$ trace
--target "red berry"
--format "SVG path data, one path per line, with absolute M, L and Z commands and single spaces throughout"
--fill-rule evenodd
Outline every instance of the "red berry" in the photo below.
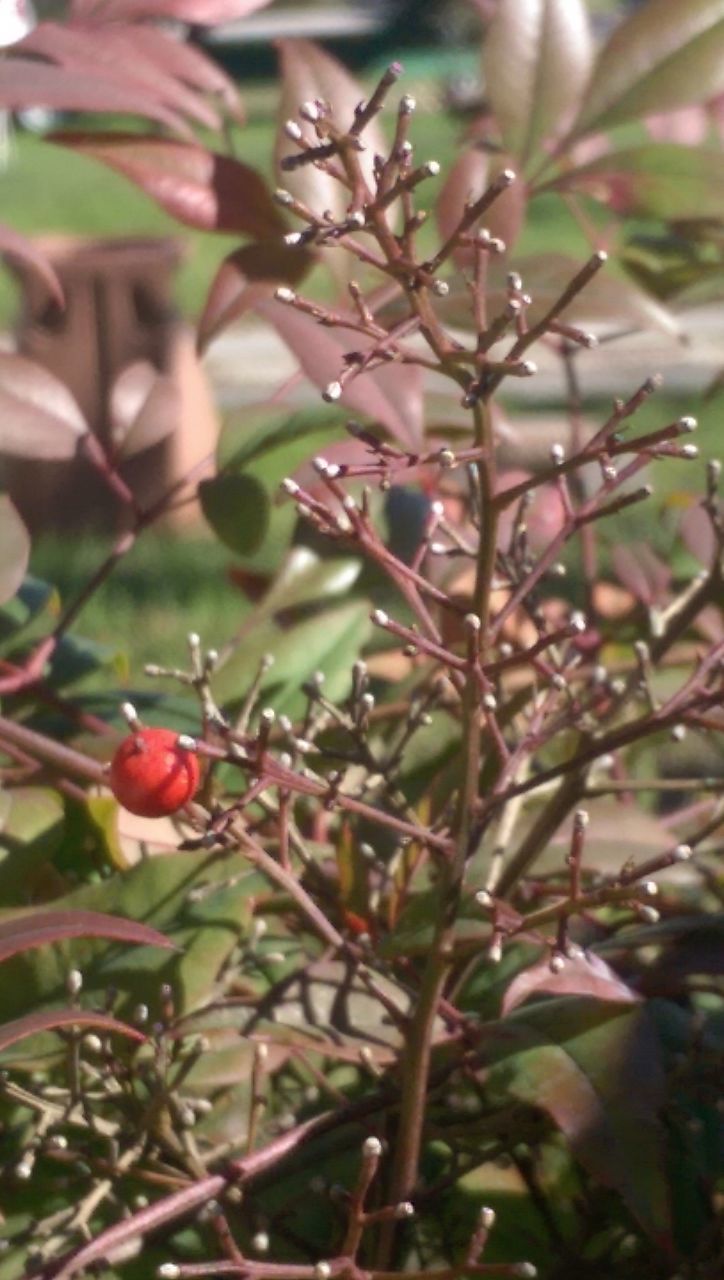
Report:
M 116 751 L 110 766 L 110 786 L 119 803 L 130 812 L 143 817 L 162 817 L 176 812 L 192 798 L 198 786 L 200 773 L 198 759 L 192 752 L 179 746 L 179 734 L 166 728 L 140 728 L 126 737 Z

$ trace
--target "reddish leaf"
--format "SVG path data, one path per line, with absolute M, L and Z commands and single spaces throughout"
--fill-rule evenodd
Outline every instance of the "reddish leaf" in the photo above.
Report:
M 31 268 L 45 284 L 52 298 L 60 306 L 64 306 L 64 297 L 62 287 L 58 278 L 50 263 L 29 239 L 10 227 L 0 225 L 0 254 L 13 259 L 18 259 L 26 266 Z
M 98 912 L 82 910 L 48 911 L 42 910 L 15 915 L 0 920 L 0 962 L 15 954 L 69 938 L 84 937 L 104 938 L 141 945 L 150 945 L 175 950 L 174 944 L 164 935 L 147 925 L 131 920 Z
M 39 459 L 60 460 L 71 458 L 75 454 L 78 442 L 88 429 L 81 412 L 67 387 L 42 367 L 18 355 L 0 353 L 0 452 Z
M 479 147 L 473 147 L 461 153 L 451 168 L 437 200 L 436 211 L 438 226 L 443 239 L 447 239 L 455 230 L 468 202 L 480 196 L 499 173 L 510 164 L 507 156 L 491 156 Z M 486 213 L 483 223 L 493 236 L 501 238 L 510 249 L 519 236 L 525 214 L 526 192 L 524 183 L 519 178 L 501 194 Z M 472 248 L 460 246 L 453 255 L 458 266 L 469 266 L 475 261 Z
M 644 542 L 633 545 L 619 544 L 612 549 L 612 562 L 618 577 L 622 584 L 629 589 L 636 598 L 648 607 L 659 603 L 666 594 L 671 578 L 671 571 Z
M 278 168 L 283 157 L 295 153 L 297 149 L 284 133 L 284 123 L 291 118 L 297 121 L 299 107 L 304 102 L 319 99 L 333 105 L 335 118 L 344 128 L 352 124 L 356 107 L 366 96 L 362 88 L 338 61 L 312 43 L 304 40 L 280 40 L 278 44 L 282 89 L 275 153 Z M 280 171 L 281 184 L 316 211 L 330 210 L 339 219 L 346 210 L 349 198 L 341 184 L 313 166 L 308 165 L 292 171 Z M 368 182 L 372 183 L 372 168 L 374 153 L 384 153 L 386 142 L 375 119 L 364 132 L 365 151 L 360 156 L 362 168 Z M 309 125 L 302 125 L 310 140 L 315 140 Z
M 149 25 L 136 24 L 128 30 L 132 33 L 134 45 L 150 59 L 176 79 L 205 94 L 217 95 L 227 111 L 241 123 L 245 116 L 236 84 L 223 70 L 199 49 L 167 36 L 161 31 Z
M 242 18 L 268 4 L 271 0 L 86 0 L 82 7 L 85 15 L 106 20 L 163 17 L 179 21 L 203 25 L 214 25 Z
M 664 1100 L 665 1086 L 659 1041 L 642 1005 L 628 1003 L 621 1005 L 584 998 L 566 997 L 529 1004 L 494 1024 L 481 1027 L 482 1055 L 492 1062 L 501 1062 L 506 1097 L 516 1097 L 547 1112 L 566 1138 L 579 1162 L 602 1184 L 615 1189 L 648 1234 L 665 1250 L 670 1247 L 670 1208 L 664 1166 L 664 1133 L 658 1114 Z
M 695 105 L 672 111 L 664 111 L 647 117 L 644 122 L 647 131 L 653 140 L 659 142 L 672 142 L 689 146 L 697 146 L 705 143 L 710 127 L 710 119 L 706 108 L 700 105 Z
M 8 495 L 0 493 L 0 545 L 2 552 L 0 559 L 0 606 L 13 597 L 24 579 L 30 555 L 30 540 L 26 527 Z
M 151 92 L 142 92 L 137 84 L 114 82 L 104 76 L 72 70 L 13 55 L 0 61 L 0 106 L 14 110 L 38 107 L 67 111 L 116 112 L 140 116 L 163 123 L 178 133 L 189 135 L 190 131 L 181 116 L 169 109 Z
M 311 253 L 296 247 L 289 247 L 282 241 L 263 241 L 245 246 L 234 251 L 221 263 L 208 294 L 198 326 L 198 345 L 203 350 L 214 337 L 237 318 L 255 306 L 258 301 L 271 294 L 279 283 L 296 285 L 308 271 L 314 259 Z
M 106 1014 L 76 1009 L 62 1009 L 37 1012 L 0 1025 L 0 1052 L 18 1041 L 43 1032 L 71 1026 L 90 1026 L 120 1034 L 137 1041 L 145 1040 L 143 1033 Z
M 487 31 L 483 49 L 483 66 L 486 89 L 507 150 L 524 162 L 535 153 L 539 143 L 555 134 L 575 107 L 589 74 L 592 49 L 586 8 L 581 0 L 506 0 L 499 4 Z
M 196 123 L 211 129 L 219 128 L 219 117 L 204 98 L 179 79 L 170 74 L 157 57 L 149 57 L 131 25 L 104 25 L 96 28 L 76 23 L 63 24 L 44 22 L 37 26 L 22 44 L 22 51 L 38 55 L 57 65 L 75 73 L 94 75 L 108 83 L 149 93 L 160 103 L 187 116 Z M 171 39 L 155 33 L 162 44 L 172 45 Z
M 717 545 L 712 520 L 699 502 L 694 502 L 682 515 L 679 532 L 687 550 L 703 564 L 708 567 L 712 564 Z
M 402 442 L 413 447 L 419 442 L 421 426 L 421 383 L 420 370 L 411 366 L 388 365 L 371 373 L 363 373 L 349 382 L 341 395 L 341 403 L 355 411 L 382 424 Z M 271 323 L 295 355 L 308 378 L 321 389 L 336 381 L 345 365 L 345 355 L 351 351 L 366 351 L 371 343 L 359 334 L 350 332 L 345 342 L 345 330 L 337 330 L 334 335 L 322 328 L 309 316 L 273 300 L 261 300 L 254 308 Z
M 506 990 L 502 1005 L 502 1014 L 506 1014 L 525 1002 L 531 995 L 574 995 L 591 996 L 598 999 L 623 1003 L 636 1002 L 638 997 L 601 958 L 591 953 L 582 953 L 567 959 L 564 968 L 558 973 L 552 972 L 548 958 L 544 958 L 517 975 Z
M 158 443 L 175 430 L 179 423 L 181 406 L 179 388 L 172 378 L 158 372 L 149 362 L 139 361 L 125 368 L 115 381 L 110 394 L 111 428 L 113 443 L 120 456 L 127 458 Z
M 141 138 L 133 134 L 96 135 L 89 133 L 62 132 L 51 135 L 51 140 L 102 162 L 131 180 L 173 217 L 184 224 L 197 229 L 231 233 L 242 232 L 257 236 L 267 235 L 283 228 L 282 220 L 264 181 L 255 170 L 235 159 L 217 154 L 197 145 L 157 138 Z
M 654 113 L 706 100 L 724 89 L 724 11 L 720 0 L 650 0 L 629 15 L 615 30 L 598 58 L 575 130 L 576 134 L 614 125 Z

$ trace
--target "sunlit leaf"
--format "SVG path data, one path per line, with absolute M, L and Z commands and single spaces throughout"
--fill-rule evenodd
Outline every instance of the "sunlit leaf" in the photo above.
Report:
M 150 94 L 169 109 L 208 129 L 218 129 L 220 122 L 218 114 L 209 101 L 180 79 L 170 74 L 158 57 L 150 57 L 140 41 L 136 42 L 134 28 L 126 24 L 95 27 L 91 24 L 69 22 L 64 24 L 48 21 L 37 24 L 22 43 L 23 51 L 46 59 L 67 71 L 81 76 L 91 74 L 108 83 Z
M 505 992 L 502 1005 L 502 1013 L 507 1014 L 534 995 L 581 995 L 618 1003 L 634 1002 L 639 998 L 601 958 L 592 953 L 581 953 L 567 958 L 561 972 L 552 972 L 550 964 L 550 956 L 545 957 L 518 973 Z
M 0 494 L 0 545 L 2 552 L 0 559 L 0 605 L 12 598 L 22 583 L 25 576 L 29 560 L 31 544 L 29 534 L 16 508 L 7 494 Z
M 74 457 L 81 436 L 88 430 L 81 412 L 69 389 L 47 370 L 30 360 L 14 354 L 0 353 L 0 452 L 28 458 L 59 461 Z
M 592 50 L 586 5 L 579 0 L 505 0 L 497 6 L 487 30 L 483 50 L 483 68 L 486 91 L 501 131 L 505 148 L 524 163 L 534 154 L 539 143 L 555 134 L 574 110 L 590 69 Z
M 220 265 L 208 293 L 198 327 L 198 344 L 202 350 L 217 334 L 251 308 L 260 299 L 271 295 L 279 284 L 296 285 L 308 271 L 313 261 L 312 254 L 297 247 L 286 246 L 282 239 L 246 245 L 232 252 Z
M 623 215 L 659 218 L 666 221 L 724 218 L 724 154 L 714 147 L 697 147 L 661 142 L 608 153 L 581 167 L 572 169 L 551 184 L 553 189 L 585 191 Z
M 190 137 L 190 131 L 181 116 L 167 107 L 149 90 L 145 93 L 136 82 L 118 82 L 91 71 L 84 72 L 43 63 L 37 59 L 14 56 L 0 61 L 0 105 L 11 110 L 21 110 L 40 106 L 61 111 L 115 112 L 140 116 L 162 123 L 178 133 Z
M 142 945 L 150 945 L 168 949 L 173 947 L 173 943 L 165 936 L 147 925 L 131 919 L 125 919 L 97 912 L 78 910 L 38 910 L 0 919 L 0 961 L 24 951 L 69 938 L 90 938 L 98 937 Z
M 179 222 L 197 229 L 228 233 L 241 232 L 261 237 L 283 227 L 279 212 L 263 179 L 255 170 L 232 157 L 218 154 L 199 145 L 163 138 L 140 137 L 136 134 L 115 133 L 111 135 L 64 132 L 51 135 L 51 140 L 103 163 L 133 182 Z
M 616 28 L 598 58 L 575 128 L 576 134 L 607 127 L 663 110 L 669 110 L 713 97 L 724 89 L 724 3 L 720 0 L 651 0 L 629 14 Z
M 355 108 L 365 100 L 365 92 L 341 63 L 316 45 L 306 40 L 282 39 L 276 43 L 279 55 L 282 90 L 278 116 L 279 124 L 275 147 L 275 156 L 280 183 L 311 208 L 321 211 L 330 210 L 335 218 L 342 218 L 349 198 L 341 184 L 311 164 L 286 172 L 280 165 L 283 158 L 298 151 L 295 144 L 288 139 L 284 131 L 284 124 L 289 119 L 298 120 L 299 105 L 318 99 L 330 103 L 342 127 L 349 127 L 353 122 Z M 376 119 L 364 131 L 364 150 L 360 155 L 360 164 L 369 183 L 372 179 L 372 165 L 375 154 L 385 154 L 385 142 Z M 308 125 L 302 124 L 311 141 L 315 138 Z
M 143 1041 L 146 1037 L 135 1028 L 129 1026 L 106 1014 L 80 1009 L 38 1011 L 18 1019 L 0 1025 L 0 1052 L 19 1041 L 46 1031 L 75 1026 L 90 1026 L 125 1036 L 138 1041 Z
M 123 369 L 111 387 L 110 396 L 111 434 L 114 446 L 121 457 L 128 458 L 161 442 L 177 428 L 181 417 L 181 394 L 177 383 L 170 377 L 161 373 L 148 361 L 138 361 Z
M 351 682 L 351 667 L 370 634 L 369 605 L 366 600 L 353 600 L 348 603 L 318 612 L 308 618 L 284 628 L 269 618 L 248 632 L 223 655 L 214 682 L 215 693 L 223 701 L 240 702 L 255 675 L 263 654 L 272 653 L 276 660 L 265 676 L 261 687 L 268 692 L 264 702 L 291 715 L 290 707 L 300 707 L 306 702 L 299 686 L 319 669 L 326 675 L 325 693 L 331 698 L 342 698 L 348 693 Z
M 62 997 L 68 968 L 77 967 L 83 971 L 84 991 L 90 998 L 103 999 L 109 985 L 116 985 L 123 994 L 124 1008 L 156 996 L 160 981 L 173 982 L 178 1012 L 186 1011 L 207 1001 L 215 987 L 220 967 L 247 928 L 256 894 L 267 888 L 266 881 L 251 870 L 243 855 L 219 856 L 165 851 L 164 856 L 149 858 L 121 873 L 76 890 L 53 903 L 53 911 L 66 917 L 107 915 L 117 918 L 120 935 L 69 934 L 55 945 L 7 959 L 3 966 L 3 983 L 0 987 L 0 1016 L 14 1018 L 28 1008 Z M 164 936 L 164 944 L 121 946 L 127 932 L 153 930 L 153 937 Z
M 446 240 L 455 230 L 465 210 L 466 204 L 478 198 L 502 170 L 510 167 L 510 158 L 505 155 L 491 155 L 478 146 L 461 151 L 449 170 L 436 204 L 437 221 L 442 239 Z M 518 177 L 494 202 L 486 212 L 483 223 L 491 235 L 502 240 L 509 249 L 514 245 L 522 228 L 526 207 L 527 196 L 524 182 Z M 453 258 L 457 265 L 470 267 L 474 261 L 474 251 L 470 246 L 459 245 L 453 253 Z
M 89 0 L 89 12 L 100 13 L 104 19 L 153 18 L 169 18 L 184 22 L 213 25 L 244 17 L 267 5 L 271 0 Z
M 341 394 L 340 402 L 352 410 L 380 423 L 405 444 L 412 445 L 419 442 L 422 412 L 422 385 L 419 367 L 394 365 L 363 373 L 348 382 Z M 372 342 L 357 333 L 339 328 L 333 335 L 307 315 L 275 300 L 258 302 L 256 310 L 275 327 L 280 336 L 292 351 L 308 378 L 321 389 L 338 380 L 349 352 L 365 352 Z

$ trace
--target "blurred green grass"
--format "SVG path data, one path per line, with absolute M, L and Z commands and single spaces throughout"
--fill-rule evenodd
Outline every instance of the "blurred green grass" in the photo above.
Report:
M 103 586 L 86 604 L 73 631 L 106 647 L 110 654 L 125 655 L 130 662 L 129 681 L 138 682 L 146 662 L 185 667 L 187 658 L 186 637 L 191 630 L 198 633 L 208 647 L 218 646 L 231 635 L 249 607 L 227 573 L 234 557 L 201 527 L 195 526 L 186 534 L 153 529 L 146 531 Z M 88 534 L 83 536 L 37 537 L 33 546 L 30 567 L 32 574 L 56 586 L 62 605 L 70 603 L 108 553 L 110 540 Z

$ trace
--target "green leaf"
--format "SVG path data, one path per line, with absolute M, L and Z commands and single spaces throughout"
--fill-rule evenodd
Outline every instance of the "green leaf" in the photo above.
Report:
M 483 68 L 486 92 L 501 130 L 505 148 L 524 162 L 533 155 L 539 143 L 554 134 L 576 104 L 588 77 L 592 55 L 591 38 L 586 7 L 580 0 L 506 0 L 498 5 L 487 29 L 483 51 Z
M 234 473 L 224 473 L 210 480 L 202 481 L 199 487 L 199 496 L 204 516 L 218 537 L 232 550 L 243 556 L 252 555 L 262 545 L 269 526 L 270 512 L 269 498 L 260 482 L 250 475 Z
M 53 901 L 53 911 L 94 910 L 145 923 L 166 934 L 181 950 L 171 955 L 154 947 L 134 947 L 87 938 L 65 941 L 32 954 L 14 957 L 3 965 L 3 983 L 0 992 L 0 1016 L 3 1020 L 62 997 L 67 969 L 77 966 L 84 974 L 84 993 L 102 1005 L 108 985 L 118 986 L 126 1009 L 139 1000 L 149 1005 L 155 1017 L 160 982 L 167 981 L 173 985 L 179 1013 L 196 1008 L 210 998 L 221 966 L 247 929 L 256 895 L 269 887 L 263 877 L 249 869 L 247 860 L 238 854 L 226 857 L 180 852 L 147 859 L 127 871 Z
M 221 435 L 217 457 L 220 473 L 250 477 L 259 483 L 267 495 L 268 517 L 265 534 L 253 551 L 244 551 L 240 545 L 231 547 L 243 558 L 246 569 L 262 574 L 276 572 L 292 537 L 297 521 L 296 507 L 280 491 L 281 481 L 316 452 L 344 433 L 339 410 L 324 409 L 290 414 L 288 410 L 272 410 L 266 407 L 247 408 L 229 419 Z
M 28 574 L 13 599 L 7 600 L 0 612 L 0 650 L 3 654 L 10 652 L 21 636 L 26 643 L 34 634 L 46 634 L 57 620 L 60 610 L 60 599 L 54 586 Z
M 30 538 L 27 530 L 13 503 L 7 494 L 0 494 L 0 544 L 2 551 L 0 562 L 0 605 L 13 597 L 22 583 L 26 572 L 30 554 Z
M 492 1066 L 489 1085 L 547 1112 L 567 1139 L 576 1158 L 598 1181 L 616 1190 L 644 1230 L 665 1250 L 671 1246 L 670 1208 L 664 1171 L 665 1135 L 658 1114 L 664 1100 L 665 1083 L 660 1046 L 652 1021 L 640 1006 L 624 1006 L 583 998 L 563 997 L 525 1007 L 497 1023 L 481 1028 L 484 1060 Z
M 551 185 L 560 190 L 582 190 L 627 215 L 657 218 L 667 221 L 690 219 L 724 219 L 724 156 L 720 150 L 710 147 L 691 147 L 673 143 L 649 143 L 644 145 L 606 154 L 586 165 L 568 171 Z
M 261 687 L 272 692 L 266 701 L 279 712 L 294 715 L 306 702 L 300 687 L 316 670 L 323 671 L 327 680 L 325 691 L 332 700 L 345 697 L 351 685 L 351 667 L 370 633 L 369 602 L 357 600 L 314 615 L 285 630 L 270 620 L 251 632 L 223 662 L 214 678 L 214 694 L 222 701 L 240 702 L 253 678 L 263 655 L 269 651 L 275 656 L 275 664 L 266 674 Z
M 724 2 L 719 0 L 649 0 L 616 28 L 597 60 L 588 90 L 573 131 L 576 136 L 655 113 L 707 100 L 724 90 Z
M 344 416 L 336 408 L 323 405 L 313 408 L 290 414 L 288 408 L 276 409 L 265 406 L 252 406 L 229 416 L 220 435 L 217 459 L 220 468 L 246 468 L 250 462 L 280 447 L 297 445 L 311 436 L 332 439 L 343 437 Z M 281 472 L 282 477 L 312 452 L 308 443 L 301 453 L 296 448 L 288 455 L 287 470 Z
M 301 545 L 291 549 L 279 573 L 255 612 L 255 622 L 261 617 L 268 617 L 277 612 L 284 611 L 322 601 L 349 591 L 357 580 L 361 569 L 361 562 L 351 558 L 335 557 L 331 559 L 321 559 L 307 547 Z
M 52 858 L 61 841 L 64 824 L 63 801 L 57 793 L 47 788 L 23 787 L 0 793 L 0 898 L 5 906 L 26 903 L 28 899 L 31 878 L 36 869 Z
M 429 950 L 436 932 L 439 898 L 439 889 L 433 888 L 413 895 L 405 907 L 392 933 L 380 943 L 380 952 L 385 957 L 426 954 Z M 490 926 L 479 906 L 472 897 L 465 897 L 462 902 L 455 921 L 454 934 L 456 945 L 466 942 L 476 949 L 481 949 L 490 936 Z

